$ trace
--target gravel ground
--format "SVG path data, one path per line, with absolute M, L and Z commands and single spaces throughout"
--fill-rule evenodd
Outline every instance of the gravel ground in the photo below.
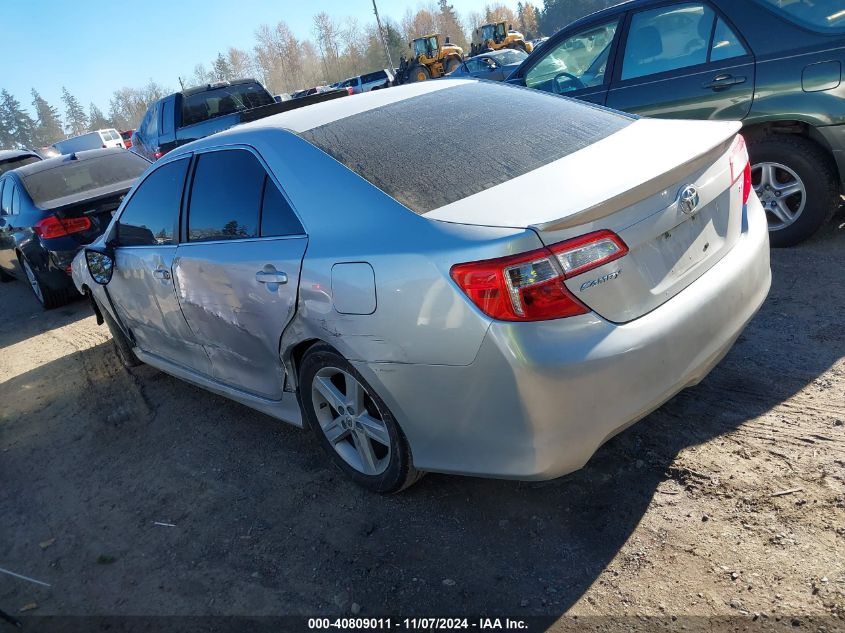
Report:
M 0 285 L 0 567 L 49 583 L 49 588 L 0 573 L 0 608 L 12 614 L 146 615 L 400 614 L 404 617 L 434 615 L 678 615 L 723 616 L 761 613 L 763 619 L 820 618 L 829 628 L 845 624 L 845 360 L 845 213 L 840 212 L 829 228 L 801 247 L 773 252 L 774 282 L 770 297 L 727 358 L 706 379 L 603 447 L 583 470 L 553 482 L 534 484 L 431 475 L 402 495 L 382 498 L 359 490 L 328 464 L 308 434 L 146 367 L 126 372 L 116 361 L 106 327 L 97 327 L 84 301 L 43 314 L 22 282 Z

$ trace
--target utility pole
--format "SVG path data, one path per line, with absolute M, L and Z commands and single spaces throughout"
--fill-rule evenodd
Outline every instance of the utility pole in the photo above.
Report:
M 379 33 L 390 69 L 395 72 L 395 67 L 393 63 L 384 33 L 382 28 L 378 11 L 376 3 L 376 0 L 373 0 L 374 13 L 377 21 L 377 26 Z

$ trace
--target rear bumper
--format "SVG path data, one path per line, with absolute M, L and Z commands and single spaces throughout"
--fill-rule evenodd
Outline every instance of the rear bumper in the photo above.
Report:
M 748 205 L 747 229 L 729 254 L 685 290 L 649 314 L 624 325 L 610 323 L 593 314 L 550 322 L 519 324 L 497 322 L 492 325 L 472 366 L 458 367 L 359 363 L 355 364 L 392 409 L 409 440 L 415 465 L 422 470 L 519 479 L 551 479 L 581 468 L 604 441 L 653 411 L 681 390 L 702 380 L 727 352 L 766 298 L 771 282 L 767 221 L 755 195 Z

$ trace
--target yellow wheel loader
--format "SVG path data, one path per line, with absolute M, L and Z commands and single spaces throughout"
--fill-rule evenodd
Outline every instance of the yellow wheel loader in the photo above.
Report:
M 533 45 L 525 39 L 522 33 L 513 30 L 512 25 L 508 25 L 504 21 L 483 25 L 475 30 L 475 36 L 471 48 L 471 56 L 491 51 L 507 48 L 521 50 L 530 54 L 533 50 Z
M 416 82 L 441 77 L 457 69 L 463 58 L 463 49 L 450 43 L 448 37 L 441 39 L 441 34 L 430 34 L 413 40 L 409 45 L 411 52 L 410 58 L 401 57 L 399 69 L 396 74 L 396 83 L 400 84 Z

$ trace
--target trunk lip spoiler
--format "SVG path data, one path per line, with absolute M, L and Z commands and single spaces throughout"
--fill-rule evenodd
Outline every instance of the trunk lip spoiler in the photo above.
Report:
M 729 151 L 737 134 L 733 134 L 727 139 L 719 142 L 704 153 L 684 162 L 654 178 L 585 209 L 561 218 L 542 223 L 530 224 L 527 228 L 540 232 L 550 232 L 573 228 L 588 223 L 597 221 L 616 213 L 625 208 L 634 205 L 655 195 L 675 184 L 686 175 L 710 165 Z

